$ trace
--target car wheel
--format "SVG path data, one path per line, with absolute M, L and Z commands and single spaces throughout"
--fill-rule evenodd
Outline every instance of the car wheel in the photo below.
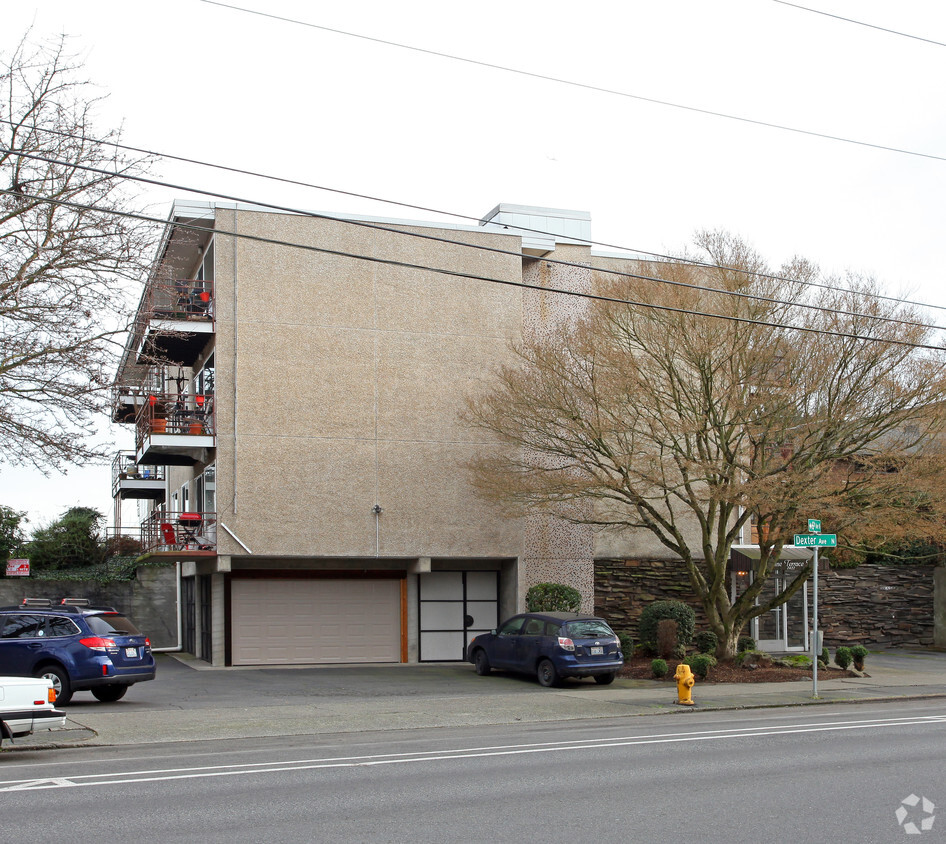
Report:
M 612 684 L 614 680 L 616 675 L 615 673 L 608 673 L 604 674 L 594 675 L 594 679 L 597 684 L 602 685 L 607 685 Z
M 91 691 L 94 697 L 101 702 L 113 702 L 121 699 L 126 693 L 128 689 L 128 685 L 111 685 L 93 688 Z
M 559 679 L 558 673 L 555 667 L 551 661 L 547 659 L 543 659 L 539 664 L 537 670 L 537 677 L 539 684 L 545 687 L 550 687 L 554 686 L 558 683 Z
M 491 667 L 487 654 L 483 649 L 479 649 L 475 652 L 474 659 L 474 664 L 475 672 L 479 675 L 484 676 L 490 673 Z
M 65 705 L 71 700 L 72 694 L 72 688 L 68 675 L 64 669 L 58 666 L 50 665 L 41 668 L 37 670 L 34 676 L 41 678 L 50 680 L 56 693 L 56 704 Z

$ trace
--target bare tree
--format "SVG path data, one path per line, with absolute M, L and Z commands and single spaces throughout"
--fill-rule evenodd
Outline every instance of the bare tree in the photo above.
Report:
M 505 448 L 480 455 L 471 465 L 473 479 L 482 495 L 507 504 L 513 513 L 548 512 L 571 521 L 634 533 L 647 530 L 681 562 L 720 642 L 720 656 L 732 655 L 746 622 L 787 601 L 812 573 L 805 568 L 771 599 L 761 595 L 791 535 L 806 532 L 805 518 L 819 516 L 840 541 L 861 548 L 909 535 L 944 538 L 946 507 L 939 440 L 946 389 L 943 352 L 929 346 L 931 331 L 911 308 L 880 296 L 870 279 L 823 279 L 814 265 L 795 259 L 772 279 L 763 260 L 738 239 L 715 232 L 698 237 L 704 267 L 682 262 L 657 263 L 640 268 L 664 283 L 599 277 L 599 292 L 640 305 L 596 301 L 584 316 L 514 348 L 515 363 L 501 370 L 492 388 L 468 402 L 468 420 L 496 435 Z M 755 525 L 761 552 L 753 583 L 733 600 L 727 569 L 731 548 Z
M 117 142 L 120 134 L 116 129 L 97 136 L 92 117 L 97 101 L 90 85 L 79 78 L 81 67 L 65 53 L 63 39 L 49 46 L 31 47 L 25 38 L 0 68 L 0 463 L 30 464 L 44 470 L 95 460 L 103 452 L 94 440 L 98 415 L 108 401 L 108 389 L 128 320 L 133 282 L 141 280 L 145 256 L 150 256 L 153 231 L 148 225 L 119 213 L 134 210 L 134 192 L 125 177 L 143 172 L 150 162 L 127 157 L 108 142 Z

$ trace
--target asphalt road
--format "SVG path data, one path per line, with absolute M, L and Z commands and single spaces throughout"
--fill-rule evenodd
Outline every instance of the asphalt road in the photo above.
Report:
M 697 712 L 682 720 L 660 716 L 528 724 L 126 746 L 58 749 L 12 754 L 0 759 L 3 841 L 30 841 L 40 828 L 43 840 L 114 842 L 142 841 L 265 842 L 639 841 L 760 842 L 885 842 L 903 840 L 907 824 L 915 823 L 921 837 L 906 840 L 934 841 L 946 839 L 946 818 L 933 819 L 933 828 L 922 831 L 924 800 L 946 808 L 943 776 L 946 741 L 946 699 L 768 710 Z

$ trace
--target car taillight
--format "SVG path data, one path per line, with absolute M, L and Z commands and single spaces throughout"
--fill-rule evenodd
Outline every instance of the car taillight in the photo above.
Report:
M 79 640 L 81 644 L 93 650 L 105 652 L 109 649 L 115 649 L 116 647 L 114 640 L 108 638 L 98 637 L 90 637 Z
M 145 641 L 145 647 L 146 651 L 150 651 L 151 649 L 151 645 L 150 638 L 146 636 Z
M 55 703 L 57 697 L 56 692 L 54 688 L 50 688 L 48 691 L 48 702 L 51 704 Z
M 569 638 L 559 636 L 558 641 L 559 647 L 567 651 L 575 651 L 575 646 L 573 641 Z

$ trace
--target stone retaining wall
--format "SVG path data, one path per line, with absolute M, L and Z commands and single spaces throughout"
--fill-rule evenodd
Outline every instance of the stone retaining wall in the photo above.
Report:
M 937 570 L 932 566 L 899 567 L 861 564 L 858 568 L 831 570 L 819 576 L 819 626 L 829 647 L 858 644 L 930 646 L 934 644 L 934 574 Z M 705 615 L 699 602 L 694 596 L 682 562 L 670 560 L 596 560 L 595 565 L 595 612 L 607 618 L 616 630 L 628 633 L 636 639 L 638 622 L 642 608 L 654 600 L 682 600 L 695 608 L 697 630 L 706 629 Z

